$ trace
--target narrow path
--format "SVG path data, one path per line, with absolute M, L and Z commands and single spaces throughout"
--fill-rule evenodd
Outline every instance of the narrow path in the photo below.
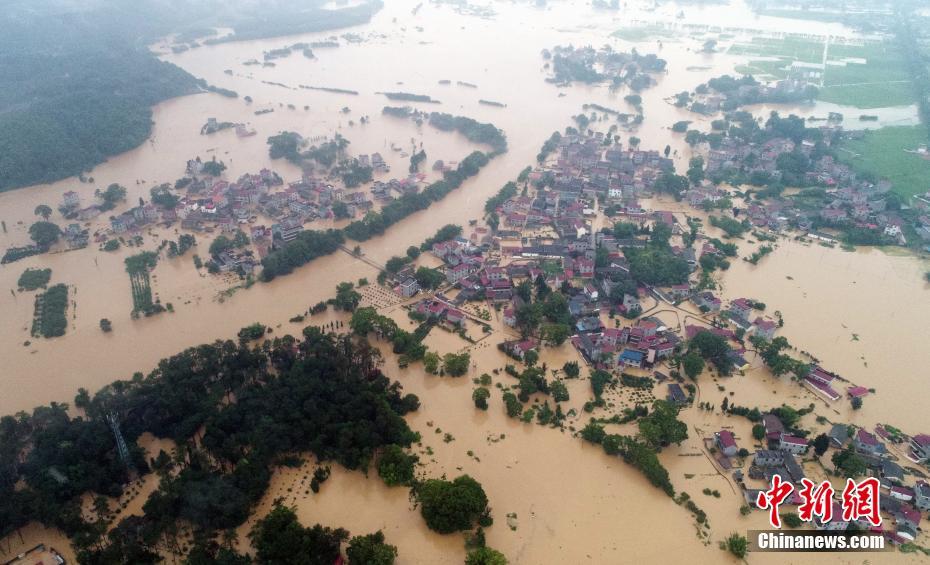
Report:
M 338 248 L 352 257 L 361 261 L 381 271 L 386 271 L 385 266 L 378 263 L 362 255 L 358 255 L 345 246 L 341 245 Z

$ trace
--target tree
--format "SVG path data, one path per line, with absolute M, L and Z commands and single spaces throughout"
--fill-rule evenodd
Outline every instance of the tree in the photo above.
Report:
M 407 249 L 406 254 L 412 261 L 418 258 L 421 252 L 419 248 L 415 246 L 409 246 Z
M 591 382 L 592 391 L 595 397 L 596 398 L 600 398 L 607 384 L 611 382 L 612 378 L 610 374 L 605 371 L 600 370 L 596 370 L 591 372 L 590 378 Z
M 606 435 L 606 433 L 603 426 L 592 421 L 589 421 L 581 431 L 581 437 L 586 441 L 597 444 L 601 444 Z
M 748 542 L 747 538 L 734 532 L 726 540 L 725 544 L 728 551 L 736 557 L 741 559 L 745 558 L 748 548 Z
M 517 417 L 522 413 L 522 404 L 514 393 L 510 392 L 505 392 L 502 397 L 504 401 L 507 415 L 512 418 Z
M 240 329 L 237 335 L 242 342 L 258 340 L 264 336 L 266 332 L 266 326 L 260 323 L 254 323 Z
M 518 284 L 515 289 L 516 295 L 520 297 L 525 303 L 529 303 L 532 299 L 532 295 L 533 287 L 530 279 L 525 279 Z
M 672 228 L 667 224 L 663 222 L 657 222 L 652 228 L 650 234 L 650 243 L 655 246 L 662 248 L 667 248 L 669 240 L 672 234 Z
M 98 207 L 103 211 L 108 211 L 113 209 L 117 203 L 125 199 L 127 190 L 119 184 L 113 183 L 108 186 L 104 191 L 96 190 L 94 195 L 101 200 L 101 205 Z
M 102 318 L 99 324 L 102 331 L 106 333 L 112 331 L 112 325 L 111 321 L 105 318 Z
M 550 391 L 552 397 L 555 402 L 560 402 L 567 401 L 570 399 L 568 390 L 566 386 L 562 381 L 556 380 L 549 385 Z
M 427 373 L 434 374 L 438 372 L 441 360 L 438 354 L 431 351 L 429 351 L 424 354 L 423 360 L 424 368 Z
M 529 367 L 533 367 L 537 363 L 539 358 L 539 354 L 534 350 L 528 350 L 524 355 L 523 362 Z
M 350 212 L 348 206 L 345 202 L 340 201 L 333 203 L 331 209 L 336 220 L 337 219 L 345 219 L 351 217 Z
M 210 254 L 215 257 L 231 249 L 243 247 L 249 243 L 248 236 L 241 230 L 237 230 L 232 239 L 222 234 L 217 237 L 211 244 L 209 248 Z
M 487 497 L 480 483 L 467 475 L 462 475 L 451 481 L 436 479 L 427 480 L 417 487 L 415 493 L 420 503 L 421 513 L 430 529 L 442 534 L 471 529 L 479 519 L 489 513 Z
M 408 454 L 399 446 L 395 444 L 386 446 L 378 461 L 377 465 L 378 473 L 386 485 L 390 486 L 407 485 L 413 484 L 415 477 L 414 473 L 416 464 L 419 460 L 418 456 L 414 454 Z
M 362 298 L 360 294 L 354 290 L 354 283 L 350 282 L 344 282 L 337 285 L 336 297 L 331 301 L 336 309 L 351 312 L 355 310 L 359 304 Z
M 827 450 L 830 444 L 830 438 L 825 434 L 819 434 L 814 440 L 813 444 L 815 452 L 818 457 L 822 456 Z
M 174 209 L 181 199 L 176 195 L 170 192 L 170 187 L 167 183 L 159 186 L 154 187 L 150 190 L 151 200 L 154 204 L 166 209 Z
M 691 183 L 696 185 L 702 182 L 705 176 L 704 171 L 704 159 L 700 156 L 695 156 L 690 159 L 689 163 L 689 167 L 686 174 Z
M 695 351 L 690 351 L 681 358 L 681 364 L 689 378 L 694 382 L 704 369 L 704 359 Z
M 331 565 L 340 557 L 340 544 L 348 539 L 349 533 L 341 528 L 332 529 L 318 524 L 308 528 L 302 526 L 297 519 L 295 512 L 291 509 L 277 504 L 268 515 L 257 522 L 249 535 L 255 549 L 258 563 L 281 565 Z
M 563 366 L 563 370 L 567 378 L 577 378 L 580 373 L 580 369 L 578 363 L 574 361 L 568 361 Z
M 41 204 L 35 207 L 34 213 L 36 216 L 40 216 L 46 221 L 49 219 L 52 213 L 52 209 L 47 205 Z
M 17 282 L 18 289 L 30 291 L 46 287 L 50 280 L 52 272 L 51 269 L 27 268 L 20 276 Z
M 385 265 L 385 270 L 393 274 L 398 272 L 411 260 L 407 257 L 403 257 L 396 256 L 389 258 Z
M 797 514 L 792 512 L 785 512 L 787 513 L 781 514 L 781 518 L 788 527 L 793 529 L 801 526 L 803 522 Z
M 206 542 L 197 539 L 187 556 L 184 565 L 250 565 L 253 560 L 246 555 L 242 555 L 227 547 L 222 547 L 213 540 Z
M 414 277 L 421 288 L 430 289 L 438 288 L 445 280 L 445 276 L 439 271 L 435 269 L 421 266 L 417 268 Z
M 755 424 L 752 428 L 752 434 L 754 439 L 758 440 L 762 440 L 765 436 L 765 427 L 761 424 Z
M 850 478 L 854 478 L 858 476 L 864 475 L 867 469 L 867 465 L 863 459 L 849 447 L 847 449 L 834 453 L 831 460 L 838 474 Z
M 723 375 L 728 375 L 732 372 L 733 362 L 729 355 L 731 350 L 725 338 L 710 331 L 706 330 L 701 330 L 689 341 L 689 352 L 693 351 L 698 353 L 703 359 L 708 360 L 713 363 L 719 372 Z
M 663 246 L 652 246 L 645 248 L 625 248 L 624 252 L 630 264 L 630 274 L 636 282 L 657 286 L 669 286 L 686 282 L 691 269 L 686 260 L 672 254 L 670 250 Z
M 355 536 L 350 539 L 346 552 L 349 565 L 392 565 L 397 557 L 397 550 L 396 546 L 385 543 L 385 536 L 381 530 L 374 533 L 362 536 Z
M 488 400 L 490 397 L 490 393 L 488 389 L 483 387 L 479 387 L 474 390 L 472 395 L 473 401 L 476 407 L 482 410 L 488 410 Z
M 223 171 L 227 168 L 224 162 L 216 160 L 215 155 L 212 160 L 204 163 L 203 164 L 202 172 L 207 175 L 216 177 L 221 175 Z
M 57 242 L 61 234 L 61 230 L 56 224 L 45 221 L 40 221 L 32 224 L 29 229 L 30 238 L 40 247 L 45 249 Z
M 80 387 L 75 397 L 74 402 L 75 406 L 79 408 L 86 409 L 90 404 L 91 399 L 88 391 L 84 388 Z
M 851 403 L 853 410 L 858 410 L 862 408 L 863 402 L 862 398 L 857 396 L 852 399 Z
M 462 376 L 468 371 L 470 364 L 470 354 L 466 352 L 460 354 L 448 353 L 443 358 L 443 371 L 450 376 L 455 377 Z
M 638 423 L 640 434 L 644 441 L 657 449 L 672 443 L 679 444 L 688 437 L 687 425 L 677 419 L 678 411 L 677 406 L 665 400 L 657 400 L 653 403 L 652 412 L 648 415 L 640 419 Z
M 508 561 L 502 553 L 487 546 L 482 546 L 468 552 L 465 561 L 465 565 L 507 565 Z
M 671 195 L 677 199 L 681 199 L 682 195 L 689 187 L 689 181 L 688 177 L 682 175 L 678 175 L 672 172 L 664 172 L 655 180 L 655 190 L 662 193 L 666 193 Z

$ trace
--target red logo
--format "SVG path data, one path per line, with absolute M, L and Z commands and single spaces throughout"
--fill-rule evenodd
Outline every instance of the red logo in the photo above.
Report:
M 756 500 L 757 507 L 764 510 L 769 508 L 770 512 L 769 520 L 771 525 L 775 528 L 781 528 L 781 520 L 777 509 L 794 490 L 794 486 L 790 483 L 782 481 L 780 475 L 773 475 L 772 480 L 772 487 L 767 491 L 760 491 Z
M 843 520 L 851 521 L 866 517 L 873 526 L 881 526 L 881 518 L 879 514 L 879 482 L 877 478 L 872 477 L 863 480 L 857 484 L 852 478 L 848 479 L 842 494 Z
M 806 478 L 802 478 L 801 481 L 803 487 L 799 493 L 803 500 L 798 509 L 798 515 L 801 520 L 811 522 L 815 517 L 819 517 L 822 523 L 828 522 L 832 519 L 833 511 L 833 502 L 834 490 L 828 481 L 824 481 L 818 485 Z

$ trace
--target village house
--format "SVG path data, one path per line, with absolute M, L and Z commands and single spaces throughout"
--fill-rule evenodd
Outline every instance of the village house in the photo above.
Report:
M 930 510 L 930 484 L 924 481 L 917 481 L 914 488 L 914 503 L 917 508 L 922 511 L 926 511 Z
M 729 308 L 729 312 L 734 320 L 745 323 L 748 322 L 749 316 L 752 310 L 752 306 L 748 299 L 743 298 L 739 298 L 732 301 Z
M 70 209 L 76 208 L 80 206 L 80 196 L 77 192 L 69 190 L 70 191 L 65 192 L 63 196 L 62 206 L 65 208 Z
M 778 324 L 773 321 L 764 319 L 758 316 L 753 323 L 754 335 L 767 340 L 771 341 L 774 337 L 775 332 Z
M 914 498 L 914 492 L 913 490 L 903 486 L 898 486 L 897 485 L 889 487 L 889 496 L 894 499 L 904 502 L 911 502 Z
M 525 340 L 521 341 L 511 342 L 509 344 L 505 344 L 507 349 L 512 355 L 521 360 L 524 360 L 527 353 L 536 350 L 536 343 L 532 340 Z
M 415 295 L 419 292 L 420 288 L 415 278 L 411 277 L 406 277 L 397 285 L 397 291 L 399 295 L 405 298 L 409 298 Z
M 806 439 L 782 433 L 779 439 L 779 449 L 796 455 L 802 455 L 807 452 L 809 446 Z
M 787 451 L 773 450 L 759 450 L 754 455 L 752 465 L 749 472 L 750 477 L 756 479 L 763 479 L 767 482 L 771 481 L 772 476 L 777 475 L 781 476 L 783 480 L 793 483 L 798 483 L 805 475 L 802 468 L 795 458 L 793 454 Z
M 468 263 L 462 263 L 446 269 L 446 277 L 449 283 L 454 284 L 474 274 L 478 271 L 478 267 L 476 265 Z
M 910 444 L 911 452 L 917 460 L 924 462 L 930 461 L 930 435 L 926 434 L 917 434 L 911 438 Z
M 667 386 L 667 394 L 666 399 L 671 403 L 680 406 L 688 404 L 688 397 L 684 392 L 678 383 L 669 383 Z
M 832 447 L 839 449 L 843 448 L 848 440 L 848 427 L 844 424 L 834 424 L 828 434 Z
M 856 434 L 853 441 L 854 448 L 859 452 L 871 455 L 880 456 L 886 452 L 885 446 L 872 434 L 863 429 L 859 429 Z
M 832 386 L 837 376 L 831 373 L 818 366 L 814 366 L 805 378 L 805 384 L 809 386 L 813 391 L 832 401 L 836 401 L 841 397 L 840 393 L 835 390 Z
M 734 435 L 731 431 L 726 430 L 722 430 L 715 433 L 715 443 L 722 454 L 731 457 L 735 456 L 738 451 L 738 447 L 736 443 Z
M 78 220 L 83 221 L 88 221 L 100 215 L 101 211 L 96 205 L 92 205 L 78 211 Z
M 643 368 L 645 360 L 645 353 L 636 349 L 625 348 L 622 352 L 617 363 L 625 367 Z
M 704 291 L 692 297 L 692 301 L 701 309 L 711 312 L 716 312 L 720 311 L 722 304 L 721 300 L 708 291 Z
M 877 469 L 878 473 L 884 484 L 893 485 L 902 485 L 904 478 L 904 469 L 896 463 L 887 459 L 878 459 L 878 465 L 870 465 L 872 468 Z
M 770 441 L 778 441 L 785 432 L 784 427 L 780 419 L 776 415 L 768 413 L 763 415 L 762 418 L 766 438 Z
M 680 300 L 686 298 L 690 293 L 690 286 L 687 284 L 677 284 L 679 285 L 674 285 L 667 291 L 667 295 L 673 300 Z
M 516 310 L 513 306 L 506 308 L 503 312 L 503 321 L 507 326 L 512 327 L 516 327 Z

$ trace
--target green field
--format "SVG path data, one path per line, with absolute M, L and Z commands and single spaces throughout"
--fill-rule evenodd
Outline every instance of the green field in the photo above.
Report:
M 817 99 L 827 102 L 856 107 L 863 110 L 893 106 L 902 106 L 911 104 L 915 102 L 913 86 L 909 81 L 902 83 L 879 83 L 864 85 L 834 86 L 827 86 L 820 89 Z
M 778 57 L 790 61 L 794 60 L 811 63 L 821 63 L 823 58 L 824 42 L 791 36 L 782 38 L 753 37 L 750 43 L 733 44 L 727 52 L 733 55 L 741 55 L 765 57 Z
M 911 126 L 909 127 L 888 127 L 866 132 L 864 139 L 844 142 L 840 152 L 841 159 L 858 171 L 871 172 L 880 177 L 888 178 L 893 184 L 893 191 L 905 198 L 930 190 L 930 160 L 926 160 L 917 155 L 906 153 L 905 150 L 915 150 L 919 145 L 928 143 L 927 130 L 924 126 Z
M 838 12 L 815 11 L 792 9 L 788 9 L 766 8 L 758 11 L 757 14 L 769 16 L 812 21 L 829 22 L 842 22 L 845 18 L 844 13 Z
M 652 40 L 670 38 L 675 35 L 671 30 L 659 25 L 648 25 L 642 26 L 622 28 L 612 33 L 612 36 L 626 41 L 635 42 L 654 41 Z
M 883 42 L 869 42 L 861 45 L 831 43 L 827 50 L 827 63 L 818 100 L 865 109 L 915 104 L 916 98 L 904 59 L 894 44 Z M 783 79 L 788 77 L 788 69 L 793 61 L 809 63 L 822 63 L 825 43 L 809 39 L 789 37 L 785 39 L 754 38 L 751 43 L 734 44 L 728 53 L 753 57 L 777 57 L 777 60 L 752 60 L 735 68 L 738 72 L 755 75 L 763 79 Z M 864 63 L 853 60 L 862 59 Z

